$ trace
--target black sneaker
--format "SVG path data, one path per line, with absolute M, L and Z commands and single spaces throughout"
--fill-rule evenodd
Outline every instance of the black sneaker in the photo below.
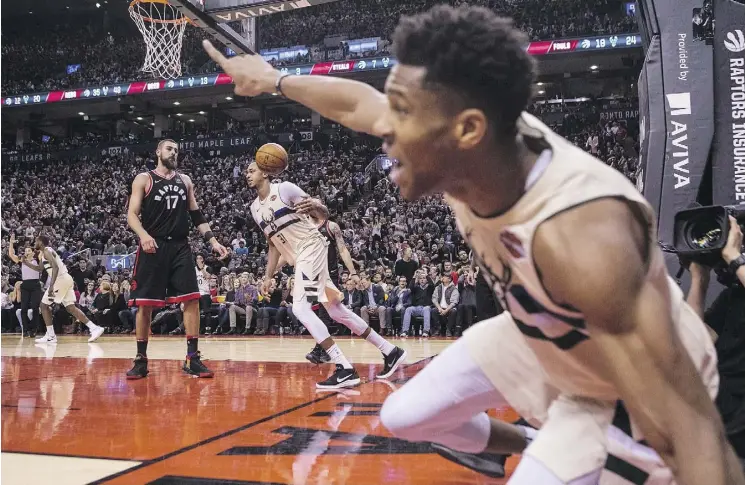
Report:
M 320 344 L 316 344 L 316 345 L 305 357 L 308 361 L 314 364 L 319 365 L 317 364 L 327 363 L 331 361 L 330 357 Z
M 205 366 L 201 361 L 201 352 L 197 352 L 191 355 L 187 354 L 183 367 L 183 371 L 191 375 L 201 378 L 212 378 L 215 374 Z
M 354 386 L 360 384 L 360 378 L 355 369 L 354 368 L 346 369 L 341 365 L 337 363 L 335 372 L 326 380 L 316 384 L 317 389 L 337 389 Z
M 503 455 L 487 453 L 474 454 L 457 451 L 439 444 L 431 443 L 431 446 L 439 455 L 448 460 L 492 478 L 503 478 L 505 474 L 504 466 L 506 459 L 509 455 Z
M 404 361 L 407 355 L 406 351 L 399 347 L 395 347 L 388 356 L 384 356 L 384 368 L 382 372 L 376 376 L 379 379 L 385 379 L 391 376 L 396 370 Z
M 133 368 L 126 373 L 126 378 L 129 380 L 134 380 L 143 378 L 147 376 L 149 372 L 147 367 L 148 363 L 148 359 L 142 354 L 138 354 L 134 360 Z

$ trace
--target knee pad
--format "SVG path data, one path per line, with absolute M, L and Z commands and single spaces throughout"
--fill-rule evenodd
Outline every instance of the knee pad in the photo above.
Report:
M 329 303 L 324 305 L 329 316 L 335 321 L 340 323 L 348 328 L 356 335 L 362 335 L 367 330 L 368 326 L 362 318 L 358 316 L 351 310 L 341 304 L 341 303 L 336 302 L 334 303 Z
M 292 311 L 297 318 L 302 321 L 307 321 L 307 320 L 317 316 L 313 310 L 310 302 L 306 301 L 300 301 L 293 304 Z

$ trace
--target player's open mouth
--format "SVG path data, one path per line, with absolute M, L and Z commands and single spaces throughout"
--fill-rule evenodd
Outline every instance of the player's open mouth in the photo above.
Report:
M 394 184 L 398 185 L 399 183 L 400 177 L 402 170 L 403 165 L 401 161 L 397 159 L 393 159 L 392 167 L 389 174 L 389 178 Z

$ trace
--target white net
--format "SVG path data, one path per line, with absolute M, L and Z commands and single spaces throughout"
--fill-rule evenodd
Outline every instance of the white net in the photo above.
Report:
M 178 9 L 168 4 L 166 0 L 133 0 L 129 8 L 129 13 L 142 35 L 146 45 L 146 53 L 144 62 L 141 70 L 157 77 L 169 79 L 178 77 L 182 74 L 181 67 L 181 54 L 184 32 L 188 19 L 182 15 Z

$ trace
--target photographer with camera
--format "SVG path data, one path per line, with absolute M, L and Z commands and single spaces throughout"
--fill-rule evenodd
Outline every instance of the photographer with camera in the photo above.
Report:
M 722 416 L 729 440 L 740 458 L 745 460 L 745 257 L 742 253 L 743 233 L 735 218 L 729 215 L 730 228 L 727 241 L 721 253 L 727 270 L 723 273 L 719 273 L 719 280 L 728 287 L 716 299 L 708 310 L 704 310 L 711 269 L 693 261 L 690 265 L 691 277 L 691 287 L 686 301 L 703 319 L 709 327 L 716 346 L 720 384 L 716 404 Z

